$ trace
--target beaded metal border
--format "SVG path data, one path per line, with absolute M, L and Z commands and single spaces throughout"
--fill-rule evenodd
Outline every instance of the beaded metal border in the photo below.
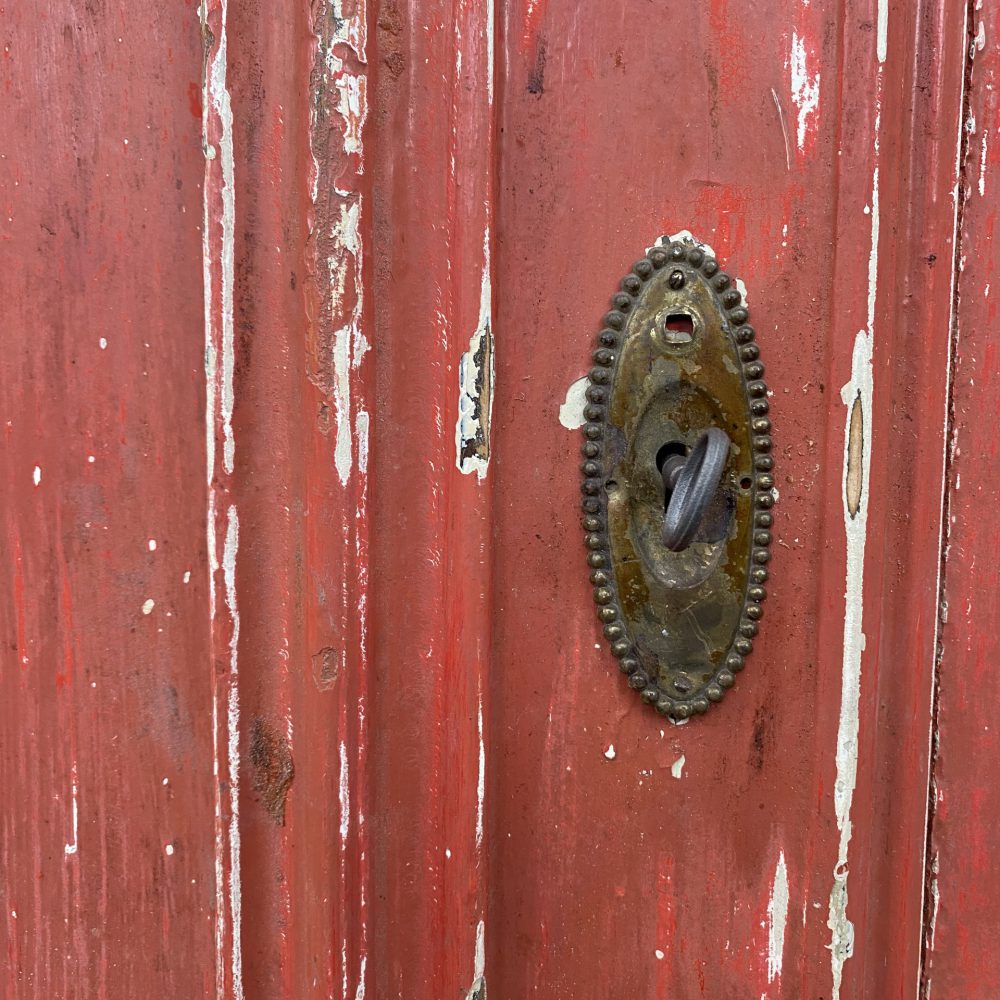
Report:
M 588 402 L 584 410 L 583 519 L 593 595 L 605 637 L 631 688 L 638 691 L 642 700 L 670 719 L 681 720 L 706 712 L 712 702 L 720 702 L 751 652 L 762 614 L 772 539 L 774 488 L 771 427 L 764 371 L 749 314 L 735 278 L 719 270 L 718 262 L 701 245 L 676 242 L 651 248 L 620 281 L 620 290 L 611 297 L 612 310 L 604 316 L 586 392 Z M 720 312 L 728 321 L 727 333 L 735 345 L 740 360 L 754 455 L 753 508 L 754 520 L 749 557 L 750 567 L 741 616 L 731 647 L 711 680 L 682 699 L 671 697 L 641 667 L 617 598 L 607 530 L 607 504 L 601 464 L 604 454 L 606 404 L 618 361 L 617 350 L 627 323 L 627 314 L 653 274 L 674 262 L 684 262 L 699 270 L 721 307 Z M 676 285 L 673 273 L 667 280 L 672 288 L 684 284 L 683 271 Z

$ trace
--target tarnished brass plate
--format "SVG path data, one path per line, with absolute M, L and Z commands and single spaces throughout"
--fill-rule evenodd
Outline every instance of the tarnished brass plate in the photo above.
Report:
M 761 619 L 772 537 L 773 471 L 771 428 L 764 371 L 746 306 L 734 280 L 696 243 L 676 242 L 652 248 L 622 280 L 599 334 L 584 414 L 583 517 L 591 580 L 603 632 L 631 687 L 665 716 L 680 720 L 703 712 L 722 699 L 749 654 Z M 721 484 L 693 543 L 682 552 L 670 552 L 659 537 L 664 511 L 664 488 L 658 466 L 666 453 L 683 453 L 711 425 L 723 429 L 732 442 Z

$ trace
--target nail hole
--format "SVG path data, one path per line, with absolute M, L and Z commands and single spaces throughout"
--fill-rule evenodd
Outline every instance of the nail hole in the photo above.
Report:
M 747 491 L 751 489 L 752 485 L 752 479 L 748 476 L 743 476 L 740 480 L 739 485 L 742 490 Z
M 678 345 L 690 344 L 693 338 L 694 328 L 693 318 L 687 313 L 672 313 L 667 316 L 664 322 L 664 338 L 667 344 Z

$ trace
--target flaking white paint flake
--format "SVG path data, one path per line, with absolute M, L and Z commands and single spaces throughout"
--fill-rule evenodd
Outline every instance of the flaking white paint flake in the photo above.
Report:
M 787 65 L 790 71 L 791 85 L 791 98 L 797 110 L 796 135 L 796 144 L 800 152 L 804 151 L 806 137 L 812 118 L 818 111 L 820 92 L 820 75 L 818 70 L 810 73 L 809 68 L 810 54 L 802 37 L 794 31 L 791 37 L 791 47 Z
M 789 907 L 789 891 L 787 869 L 783 851 L 780 851 L 768 904 L 768 957 L 767 968 L 768 982 L 772 983 L 781 976 L 786 926 Z
M 568 388 L 564 402 L 559 407 L 559 423 L 568 430 L 576 430 L 583 426 L 586 421 L 583 412 L 587 404 L 586 392 L 590 384 L 589 377 L 585 376 L 572 382 Z
M 456 466 L 464 475 L 475 473 L 481 482 L 488 473 L 491 427 L 490 429 L 494 391 L 494 351 L 492 327 L 492 298 L 490 232 L 488 224 L 484 231 L 483 246 L 483 263 L 480 293 L 480 306 L 477 326 L 470 339 L 468 350 L 461 356 L 458 367 L 459 394 L 456 427 Z

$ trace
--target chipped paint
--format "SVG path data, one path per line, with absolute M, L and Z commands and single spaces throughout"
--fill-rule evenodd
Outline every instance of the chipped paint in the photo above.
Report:
M 850 814 L 857 774 L 861 661 L 866 639 L 862 629 L 863 599 L 863 576 L 868 508 L 870 446 L 861 450 L 857 507 L 853 517 L 848 506 L 846 480 L 850 463 L 850 429 L 856 401 L 870 420 L 872 397 L 872 338 L 866 331 L 858 331 L 853 354 L 851 380 L 842 388 L 841 397 L 847 409 L 844 452 L 844 516 L 847 539 L 847 562 L 845 600 L 844 651 L 840 713 L 837 739 L 834 799 L 839 838 L 838 855 L 830 897 L 828 926 L 831 931 L 831 952 L 834 1000 L 839 999 L 844 962 L 853 954 L 854 926 L 847 916 L 848 849 L 852 833 Z M 877 224 L 873 222 L 873 245 L 877 251 Z M 872 220 L 877 220 L 877 209 Z
M 482 851 L 484 831 L 484 815 L 486 784 L 486 759 L 484 734 L 483 711 L 482 682 L 480 677 L 479 683 L 477 716 L 478 758 L 477 801 L 475 845 L 478 853 Z
M 364 174 L 364 131 L 369 109 L 367 95 L 367 5 L 358 2 L 350 14 L 345 13 L 343 0 L 332 0 L 326 11 L 316 15 L 315 23 L 333 27 L 329 32 L 320 30 L 316 35 L 319 66 L 325 79 L 312 108 L 310 147 L 313 169 L 310 193 L 314 207 L 319 201 L 322 169 L 317 151 L 320 147 L 324 164 L 347 160 L 331 185 L 335 201 L 329 213 L 334 217 L 328 231 L 319 232 L 319 246 L 323 248 L 328 279 L 323 305 L 334 333 L 325 344 L 330 354 L 320 359 L 318 372 L 310 372 L 310 377 L 332 400 L 336 418 L 334 464 L 342 486 L 349 482 L 355 458 L 353 432 L 356 417 L 352 417 L 352 373 L 358 369 L 370 347 L 363 328 L 364 299 L 362 222 L 365 205 L 357 181 Z M 330 129 L 324 117 L 331 113 L 339 119 L 341 129 Z M 339 137 L 339 149 L 329 150 L 323 148 L 333 135 Z M 342 55 L 345 48 L 350 52 L 349 61 L 360 63 L 360 71 L 355 72 Z M 335 90 L 335 102 L 325 95 Z
M 65 844 L 64 851 L 65 855 L 70 856 L 78 853 L 79 845 L 79 835 L 78 782 L 77 765 L 74 760 L 71 769 L 71 806 L 72 840 Z
M 223 463 L 226 473 L 233 473 L 235 445 L 232 426 L 234 399 L 233 381 L 235 368 L 234 347 L 234 302 L 235 190 L 233 134 L 233 118 L 230 95 L 227 85 L 227 24 L 228 0 L 221 0 L 221 28 L 210 72 L 207 93 L 220 127 L 218 150 L 222 176 L 221 199 L 221 255 L 220 259 L 221 285 L 222 376 L 221 385 L 221 410 L 224 440 L 223 449 Z
M 567 390 L 565 399 L 559 409 L 559 423 L 568 430 L 577 430 L 585 424 L 584 410 L 587 404 L 586 392 L 590 384 L 589 377 L 585 376 L 571 383 Z
M 880 64 L 884 63 L 887 56 L 887 44 L 888 38 L 887 34 L 888 20 L 888 0 L 878 0 L 877 15 L 877 57 Z
M 980 169 L 978 181 L 978 192 L 981 198 L 985 196 L 985 187 L 987 167 L 988 143 L 988 129 L 984 129 L 981 142 Z
M 339 203 L 340 215 L 332 230 L 333 245 L 337 249 L 328 259 L 329 276 L 332 302 L 336 311 L 342 308 L 349 274 L 353 276 L 353 306 L 350 311 L 348 322 L 337 329 L 333 336 L 333 377 L 332 393 L 337 420 L 334 454 L 334 461 L 341 484 L 346 485 L 351 473 L 353 458 L 351 415 L 351 371 L 357 369 L 369 347 L 361 326 L 364 296 L 361 266 L 363 250 L 360 223 L 363 198 L 358 194 L 355 201 Z
M 783 851 L 780 851 L 767 908 L 768 920 L 768 948 L 767 971 L 768 983 L 772 983 L 781 976 L 786 926 L 789 907 L 789 891 L 787 869 Z
M 683 770 L 686 763 L 686 756 L 682 754 L 671 764 L 671 773 L 673 777 L 678 780 L 682 778 Z
M 228 765 L 230 810 L 229 831 L 230 866 L 229 873 L 229 903 L 231 916 L 233 993 L 236 1000 L 243 999 L 241 929 L 241 844 L 239 820 L 240 762 L 239 732 L 240 716 L 238 675 L 238 649 L 240 626 L 236 589 L 236 558 L 238 549 L 239 523 L 235 505 L 230 505 L 227 511 L 227 527 L 222 563 L 227 607 L 232 625 L 230 637 L 230 670 L 227 712 L 228 736 Z
M 481 482 L 488 472 L 490 453 L 490 427 L 494 390 L 494 349 L 491 318 L 492 302 L 490 232 L 488 224 L 484 232 L 479 316 L 477 326 L 470 339 L 468 351 L 462 354 L 458 367 L 459 394 L 456 427 L 456 466 L 464 474 L 475 473 Z
M 800 153 L 804 150 L 807 133 L 818 110 L 820 90 L 820 71 L 809 72 L 809 56 L 804 39 L 793 31 L 791 38 L 791 48 L 787 63 L 791 78 L 791 99 L 797 110 L 796 144 Z

